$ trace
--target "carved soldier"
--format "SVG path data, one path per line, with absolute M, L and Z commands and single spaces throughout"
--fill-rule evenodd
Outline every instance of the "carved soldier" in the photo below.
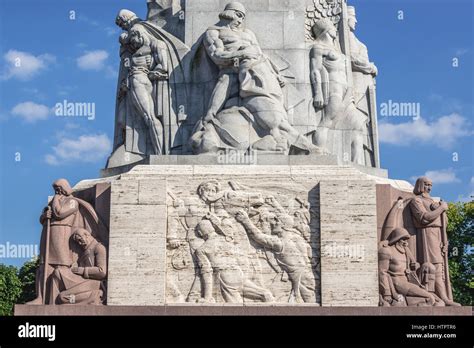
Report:
M 242 210 L 237 213 L 236 218 L 244 227 L 251 238 L 260 245 L 271 250 L 274 254 L 279 266 L 287 273 L 292 285 L 292 291 L 289 302 L 293 296 L 296 302 L 316 303 L 316 284 L 311 262 L 312 254 L 312 249 L 297 230 L 286 227 L 275 214 L 271 214 L 271 235 L 267 235 L 255 226 L 245 211 Z
M 103 303 L 103 282 L 107 275 L 107 257 L 105 247 L 94 238 L 89 231 L 80 228 L 75 230 L 72 236 L 72 240 L 78 244 L 83 251 L 79 256 L 77 263 L 70 268 L 62 269 L 56 269 L 53 274 L 52 281 L 52 293 L 60 292 L 57 301 L 61 304 L 83 304 L 98 305 Z
M 288 153 L 291 145 L 306 152 L 323 153 L 288 122 L 288 114 L 285 108 L 282 88 L 285 83 L 277 68 L 263 52 L 254 33 L 248 29 L 244 29 L 246 10 L 243 4 L 234 1 L 226 5 L 225 9 L 219 16 L 221 20 L 217 25 L 209 28 L 206 33 L 203 43 L 209 57 L 219 69 L 218 81 L 212 94 L 207 113 L 203 119 L 198 125 L 198 130 L 194 135 L 191 142 L 196 152 L 216 152 L 219 147 L 218 142 L 213 139 L 216 133 L 232 146 L 237 148 L 242 145 L 238 138 L 249 138 L 248 134 L 241 134 L 241 129 L 235 129 L 219 120 L 218 113 L 225 108 L 227 102 L 233 97 L 241 101 L 233 106 L 239 105 L 252 115 L 255 119 L 256 126 L 261 128 L 263 133 L 260 139 L 250 144 L 253 150 L 270 151 L 282 151 Z
M 213 274 L 215 274 L 224 301 L 228 303 L 242 303 L 244 298 L 248 298 L 264 302 L 273 302 L 274 298 L 271 292 L 255 284 L 250 278 L 246 268 L 241 267 L 242 259 L 242 255 L 237 255 L 241 252 L 236 245 L 232 242 L 232 237 L 225 235 L 219 225 L 219 218 L 208 214 L 199 224 L 196 230 L 198 235 L 205 240 L 204 244 L 196 250 L 196 255 L 201 273 L 203 288 L 203 297 L 201 302 L 207 302 L 214 303 L 213 290 Z
M 380 243 L 379 250 L 379 283 L 381 299 L 381 304 L 388 306 L 409 306 L 413 305 L 424 306 L 431 306 L 435 305 L 440 306 L 445 305 L 434 294 L 427 291 L 418 278 L 416 273 L 420 265 L 417 263 L 408 246 L 408 241 L 410 237 L 408 231 L 402 228 L 396 228 L 390 235 L 388 240 Z
M 447 261 L 448 245 L 446 230 L 447 224 L 446 212 L 448 209 L 448 205 L 445 201 L 437 202 L 431 198 L 430 193 L 432 189 L 432 181 L 426 177 L 420 177 L 415 184 L 414 193 L 416 196 L 410 203 L 410 209 L 412 214 L 413 222 L 417 231 L 417 242 L 418 258 L 421 262 L 423 268 L 435 268 L 436 270 L 434 289 L 435 294 L 443 300 L 447 306 L 458 306 L 459 304 L 453 301 Z

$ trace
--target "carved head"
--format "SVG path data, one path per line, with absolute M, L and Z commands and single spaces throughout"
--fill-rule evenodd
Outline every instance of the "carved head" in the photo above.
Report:
M 66 179 L 59 179 L 54 182 L 52 186 L 56 194 L 67 196 L 69 196 L 71 195 L 73 191 L 69 183 Z
M 72 239 L 83 249 L 85 250 L 90 244 L 94 239 L 94 238 L 88 230 L 82 228 L 78 228 L 76 229 L 75 229 L 72 235 Z
M 415 195 L 429 194 L 432 190 L 432 180 L 431 180 L 427 177 L 423 176 L 423 177 L 418 178 L 415 185 L 414 191 L 413 191 Z
M 348 17 L 348 25 L 351 31 L 355 31 L 357 22 L 355 7 L 351 6 L 349 6 L 347 7 Z
M 214 228 L 210 220 L 206 219 L 204 219 L 200 221 L 200 222 L 196 227 L 196 232 L 199 237 L 205 240 L 209 240 L 208 239 L 212 234 L 216 233 Z
M 134 25 L 130 30 L 129 41 L 133 48 L 137 49 L 143 46 L 147 46 L 150 45 L 151 41 L 147 31 L 143 26 L 139 25 Z
M 116 23 L 121 29 L 125 30 L 129 30 L 139 19 L 135 13 L 129 10 L 123 9 L 121 10 L 120 10 L 116 18 Z
M 395 245 L 395 244 L 399 246 L 404 247 L 408 246 L 408 240 L 410 239 L 410 235 L 408 231 L 406 229 L 402 228 L 395 228 L 389 236 L 388 243 L 390 246 Z
M 246 10 L 243 4 L 239 2 L 235 1 L 226 5 L 226 6 L 223 12 L 219 14 L 219 19 L 226 21 L 230 21 L 229 26 L 236 29 L 241 28 L 245 20 L 246 14 Z
M 331 20 L 327 18 L 324 18 L 319 20 L 314 24 L 312 28 L 312 32 L 313 36 L 316 40 L 325 38 L 323 37 L 327 35 L 331 38 L 334 39 L 338 38 L 337 37 L 337 31 L 335 26 Z
M 221 190 L 221 186 L 219 182 L 215 180 L 211 180 L 200 185 L 199 184 L 198 191 L 197 189 L 198 194 L 203 201 L 207 203 L 212 203 L 216 201 L 217 199 L 218 194 Z

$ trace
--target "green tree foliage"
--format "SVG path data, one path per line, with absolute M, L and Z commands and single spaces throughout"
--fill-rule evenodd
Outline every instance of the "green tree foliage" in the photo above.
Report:
M 22 285 L 20 280 L 17 274 L 17 268 L 13 266 L 7 266 L 3 264 L 0 264 L 0 316 L 8 316 L 13 314 L 13 309 L 22 291 Z
M 36 285 L 35 287 L 36 279 L 36 272 L 39 266 L 39 257 L 27 262 L 20 268 L 18 276 L 22 284 L 22 292 L 19 298 L 18 303 L 22 304 L 34 300 L 36 297 Z
M 473 277 L 474 267 L 474 254 L 468 249 L 474 245 L 474 201 L 467 203 L 460 203 L 450 204 L 447 214 L 448 218 L 448 225 L 447 229 L 449 242 L 449 265 L 450 275 L 453 291 L 454 300 L 464 305 L 474 305 L 474 281 Z

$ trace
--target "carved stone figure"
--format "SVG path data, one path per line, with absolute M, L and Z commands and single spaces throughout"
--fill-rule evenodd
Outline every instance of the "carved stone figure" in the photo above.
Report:
M 288 228 L 274 213 L 271 217 L 270 225 L 272 235 L 267 235 L 257 228 L 250 219 L 247 213 L 243 210 L 237 213 L 236 218 L 245 228 L 250 237 L 259 244 L 272 251 L 279 265 L 288 275 L 292 285 L 292 290 L 289 301 L 301 302 L 316 303 L 316 297 L 315 290 L 316 284 L 311 264 L 312 250 L 309 244 L 302 238 L 298 232 L 291 228 Z
M 52 281 L 52 293 L 60 292 L 57 301 L 61 304 L 78 304 L 99 305 L 103 303 L 103 292 L 104 286 L 103 282 L 107 275 L 107 255 L 105 247 L 93 237 L 89 231 L 79 228 L 73 232 L 72 239 L 81 247 L 82 251 L 76 263 L 70 268 L 58 268 L 53 272 Z
M 447 252 L 448 252 L 448 244 L 446 230 L 447 222 L 446 211 L 449 207 L 444 201 L 438 202 L 430 197 L 433 182 L 428 178 L 422 177 L 417 180 L 414 191 L 414 195 L 405 199 L 401 198 L 396 202 L 386 217 L 382 231 L 381 241 L 384 243 L 391 238 L 392 234 L 399 230 L 408 231 L 410 238 L 404 238 L 408 244 L 409 254 L 417 266 L 409 268 L 412 274 L 418 278 L 414 284 L 420 284 L 423 289 L 436 297 L 436 305 L 459 306 L 453 300 L 449 275 Z M 417 305 L 417 301 L 413 302 L 407 297 L 407 305 Z M 381 287 L 381 297 L 385 295 L 386 288 Z M 387 305 L 387 301 L 382 300 L 380 304 Z
M 377 131 L 377 112 L 375 87 L 375 78 L 378 74 L 378 70 L 374 63 L 370 61 L 367 48 L 356 36 L 355 33 L 357 22 L 355 9 L 352 5 L 347 7 L 348 15 L 349 39 L 350 49 L 350 56 L 352 69 L 354 101 L 357 108 L 369 117 L 370 129 L 366 148 L 370 150 L 369 154 L 366 158 L 366 165 L 377 166 L 379 161 Z
M 63 179 L 59 179 L 53 183 L 53 187 L 55 194 L 52 200 L 44 210 L 40 218 L 40 222 L 43 226 L 40 247 L 40 266 L 37 273 L 36 285 L 37 291 L 37 298 L 27 304 L 57 304 L 58 300 L 59 292 L 55 286 L 52 277 L 53 273 L 69 270 L 78 259 L 80 252 L 80 248 L 73 242 L 71 237 L 75 229 L 80 228 L 86 229 L 91 232 L 96 236 L 104 234 L 104 226 L 91 205 L 83 200 L 73 196 L 73 191 L 67 180 Z
M 448 250 L 448 243 L 446 230 L 447 224 L 447 218 L 446 213 L 448 206 L 446 202 L 436 202 L 429 196 L 432 189 L 432 181 L 426 177 L 421 177 L 416 181 L 414 192 L 416 196 L 410 203 L 410 208 L 417 233 L 417 239 L 420 262 L 424 268 L 435 268 L 436 275 L 435 279 L 434 290 L 435 294 L 448 306 L 459 305 L 453 301 L 451 286 L 450 282 L 447 258 Z
M 121 62 L 118 87 L 116 113 L 116 122 L 114 142 L 114 152 L 109 159 L 107 167 L 115 167 L 137 162 L 150 155 L 157 155 L 170 154 L 181 148 L 185 140 L 179 126 L 186 120 L 186 113 L 180 110 L 185 103 L 186 95 L 186 90 L 182 85 L 184 78 L 184 71 L 181 65 L 183 56 L 190 50 L 180 40 L 152 23 L 139 19 L 136 14 L 128 10 L 120 10 L 115 23 L 124 31 L 120 36 L 121 50 Z
M 420 267 L 408 247 L 408 242 L 410 235 L 406 229 L 398 228 L 393 230 L 388 240 L 380 243 L 379 250 L 379 279 L 381 299 L 381 304 L 385 306 L 432 306 L 434 305 L 441 306 L 445 305 L 434 294 L 427 291 L 417 275 L 417 271 Z
M 322 118 L 317 130 L 314 135 L 314 143 L 324 148 L 328 148 L 328 133 L 332 130 L 346 130 L 351 132 L 351 138 L 350 159 L 357 164 L 365 165 L 364 150 L 364 135 L 367 129 L 368 117 L 356 108 L 351 89 L 349 90 L 346 66 L 346 56 L 341 52 L 337 43 L 337 31 L 333 23 L 328 19 L 321 19 L 316 22 L 312 30 L 315 42 L 310 54 L 311 64 L 311 81 L 313 85 L 313 105 L 316 110 L 322 110 Z
M 203 297 L 201 302 L 208 302 L 212 303 L 216 302 L 213 296 L 213 273 L 215 276 L 220 288 L 221 294 L 225 302 L 232 303 L 242 303 L 244 298 L 256 299 L 262 302 L 273 302 L 274 298 L 271 292 L 259 286 L 251 281 L 247 273 L 248 267 L 242 267 L 242 255 L 238 255 L 239 251 L 232 241 L 232 237 L 225 234 L 219 226 L 219 221 L 217 217 L 209 215 L 201 221 L 197 227 L 197 234 L 206 241 L 196 250 L 196 254 L 201 274 L 203 286 Z
M 320 149 L 313 145 L 289 123 L 282 88 L 285 83 L 278 69 L 262 51 L 254 33 L 248 29 L 243 29 L 247 9 L 239 2 L 230 2 L 219 16 L 221 22 L 207 30 L 203 43 L 208 56 L 219 69 L 218 81 L 212 94 L 207 113 L 202 121 L 198 122 L 191 143 L 195 153 L 215 153 L 222 148 L 233 148 L 244 152 L 250 149 L 264 151 L 289 153 L 291 145 L 305 152 L 321 153 Z

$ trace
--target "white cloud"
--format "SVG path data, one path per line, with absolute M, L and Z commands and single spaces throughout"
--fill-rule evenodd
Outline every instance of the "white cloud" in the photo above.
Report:
M 471 176 L 470 185 L 474 187 L 474 175 L 472 178 Z
M 59 165 L 73 162 L 80 163 L 78 162 L 93 163 L 102 160 L 110 153 L 112 146 L 110 139 L 104 134 L 100 134 L 96 135 L 83 135 L 74 139 L 63 137 L 59 139 L 59 143 L 51 148 L 53 153 L 45 155 L 45 162 L 51 165 Z
M 21 118 L 28 123 L 34 123 L 38 121 L 47 119 L 51 112 L 50 108 L 44 105 L 35 103 L 30 101 L 28 101 L 16 105 L 11 111 L 11 114 L 17 117 Z
M 435 170 L 427 171 L 424 175 L 420 175 L 415 177 L 411 177 L 411 181 L 416 181 L 417 177 L 425 176 L 429 178 L 433 181 L 434 184 L 448 184 L 457 183 L 461 182 L 452 168 L 448 168 L 450 169 Z
M 458 114 L 454 113 L 447 116 L 442 116 L 435 121 L 430 123 L 421 118 L 409 122 L 397 124 L 383 123 L 379 123 L 379 136 L 380 142 L 400 146 L 411 146 L 415 144 L 421 144 L 433 145 L 443 149 L 452 148 L 459 138 L 472 135 L 473 131 L 470 129 L 470 125 L 466 118 Z
M 77 59 L 77 63 L 78 67 L 82 70 L 93 70 L 98 71 L 102 70 L 105 66 L 105 62 L 109 55 L 106 51 L 102 50 L 96 50 L 88 52 L 78 58 Z
M 30 53 L 16 50 L 9 50 L 4 56 L 5 65 L 4 70 L 1 76 L 1 80 L 7 80 L 12 78 L 16 78 L 23 81 L 30 80 L 44 70 L 48 68 L 49 65 L 55 63 L 56 59 L 52 54 L 44 54 L 36 56 Z

